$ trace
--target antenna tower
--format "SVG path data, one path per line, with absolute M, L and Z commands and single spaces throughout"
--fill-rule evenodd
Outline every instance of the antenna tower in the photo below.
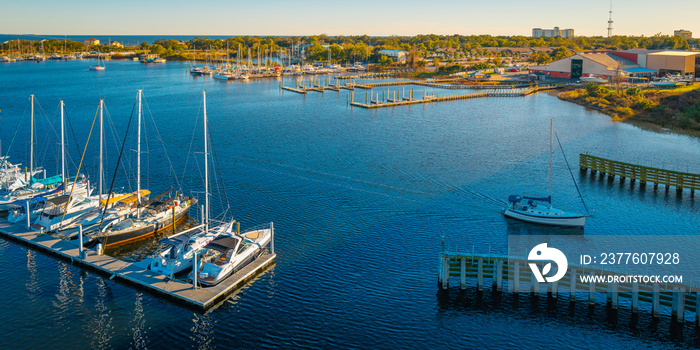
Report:
M 610 7 L 608 24 L 607 33 L 608 38 L 612 36 L 612 22 L 613 24 L 612 15 L 612 0 L 610 2 Z

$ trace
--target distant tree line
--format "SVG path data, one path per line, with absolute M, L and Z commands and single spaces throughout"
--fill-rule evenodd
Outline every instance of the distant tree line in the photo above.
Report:
M 240 47 L 240 58 L 246 59 L 249 51 L 252 58 L 293 54 L 298 55 L 300 45 L 304 46 L 305 58 L 311 61 L 327 61 L 329 52 L 333 62 L 349 63 L 357 61 L 366 61 L 385 64 L 387 60 L 378 53 L 382 48 L 409 51 L 408 64 L 415 66 L 425 65 L 424 58 L 436 54 L 439 50 L 454 49 L 449 55 L 453 58 L 466 58 L 482 55 L 517 56 L 517 53 L 494 53 L 485 48 L 495 48 L 514 47 L 518 48 L 541 47 L 556 47 L 555 51 L 549 54 L 535 53 L 531 59 L 539 64 L 567 56 L 572 52 L 600 49 L 623 50 L 636 48 L 685 50 L 700 45 L 700 39 L 686 40 L 678 36 L 670 36 L 658 34 L 650 37 L 642 36 L 632 36 L 556 38 L 538 38 L 522 36 L 458 35 L 430 35 L 373 37 L 365 35 L 359 36 L 330 36 L 323 34 L 310 36 L 234 36 L 224 39 L 211 39 L 207 37 L 197 37 L 185 42 L 172 39 L 158 39 L 152 44 L 143 41 L 138 49 L 158 54 L 165 57 L 179 57 L 183 59 L 190 57 L 192 52 L 222 52 L 228 48 L 231 57 L 237 58 Z M 54 40 L 42 41 L 14 40 L 0 44 L 0 48 L 4 53 L 16 52 L 20 47 L 23 53 L 54 53 L 66 51 L 120 51 L 108 44 L 89 47 L 83 43 L 70 40 Z M 125 47 L 122 51 L 135 49 Z

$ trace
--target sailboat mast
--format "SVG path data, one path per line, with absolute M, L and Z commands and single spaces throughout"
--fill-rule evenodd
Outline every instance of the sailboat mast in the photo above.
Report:
M 33 175 L 33 163 L 34 155 L 33 153 L 34 145 L 34 94 L 30 95 L 31 99 L 31 109 L 30 130 L 30 170 L 29 174 L 30 180 Z
M 209 193 L 208 189 L 209 185 L 208 172 L 208 140 L 207 136 L 208 132 L 208 123 L 206 111 L 206 93 L 204 90 L 203 95 L 203 100 L 204 128 L 204 152 L 205 158 L 204 162 L 205 172 L 205 216 L 204 220 L 205 230 L 205 234 L 208 233 L 209 219 Z
M 100 201 L 102 200 L 103 188 L 103 176 L 104 178 L 103 169 L 103 99 L 100 99 L 100 140 L 99 163 L 99 191 L 98 196 Z
M 64 124 L 64 102 L 62 99 L 60 102 L 61 128 L 61 175 L 63 183 L 64 183 L 63 188 L 63 192 L 66 193 L 66 187 L 65 164 L 65 147 Z
M 549 204 L 551 208 L 552 183 L 552 157 L 553 129 L 553 118 L 550 118 L 550 139 L 549 170 L 549 195 L 550 202 Z
M 142 90 L 138 90 L 138 123 L 137 140 L 138 138 L 137 145 L 137 207 L 141 205 L 141 144 L 141 119 L 142 109 L 141 100 Z M 139 215 L 139 211 L 137 208 L 137 218 Z

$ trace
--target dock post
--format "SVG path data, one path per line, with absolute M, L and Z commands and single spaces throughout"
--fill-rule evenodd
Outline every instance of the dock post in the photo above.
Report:
M 589 287 L 589 305 L 594 305 L 595 303 L 595 284 L 594 282 L 590 282 Z
M 28 200 L 26 203 L 26 207 L 27 225 L 27 230 L 31 230 L 31 217 L 30 219 L 31 214 L 29 202 Z
M 83 248 L 84 250 L 83 243 L 83 226 L 81 225 L 79 225 L 79 256 L 82 260 L 83 258 Z
M 446 290 L 449 286 L 450 266 L 450 264 L 449 257 L 445 257 L 443 261 L 443 267 L 442 288 Z
M 612 301 L 611 299 L 613 309 L 617 309 L 618 307 L 619 287 L 618 283 L 613 283 L 612 286 Z
M 195 249 L 193 257 L 193 281 L 192 279 L 193 285 L 193 289 L 197 289 L 198 268 L 197 264 L 198 264 L 197 256 L 197 252 Z
M 271 254 L 275 255 L 274 248 L 274 226 L 273 222 L 270 223 L 271 235 Z
M 534 293 L 539 293 L 539 285 L 533 272 L 531 275 L 531 292 Z
M 632 286 L 632 299 L 631 301 L 632 311 L 633 315 L 638 313 L 639 303 L 639 286 L 637 283 L 633 283 Z
M 558 281 L 551 283 L 552 287 L 552 293 L 551 291 L 552 298 L 557 299 L 558 295 Z
M 466 259 L 462 258 L 461 260 L 460 258 L 460 289 L 464 290 L 465 288 L 466 290 Z
M 576 270 L 572 268 L 570 275 L 570 302 L 575 302 L 576 284 Z
M 366 91 L 365 105 L 366 103 L 367 105 L 368 99 L 368 92 Z
M 654 318 L 658 318 L 660 314 L 660 309 L 659 311 L 660 304 L 660 300 L 659 296 L 660 292 L 660 289 L 658 284 L 654 284 L 653 286 L 652 299 L 652 315 Z
M 346 95 L 346 108 L 349 107 L 349 96 L 351 95 Z
M 478 291 L 483 291 L 483 259 L 479 259 L 478 262 L 478 268 L 477 281 L 477 285 Z
M 675 321 L 678 319 L 679 304 L 679 300 L 678 295 L 679 297 L 679 291 L 678 287 L 674 287 L 672 291 L 672 313 L 671 311 L 672 320 Z
M 503 261 L 498 260 L 500 261 L 497 261 L 494 267 L 496 286 L 496 290 L 499 292 L 503 291 L 502 290 L 502 279 L 503 281 L 502 271 Z
M 696 326 L 697 328 L 700 324 L 700 309 L 698 306 L 700 298 L 700 292 L 696 292 L 695 295 L 695 316 Z
M 509 281 L 509 291 L 516 294 L 519 293 L 519 272 L 520 274 L 519 267 L 519 263 L 515 262 L 513 275 L 512 276 L 512 280 Z

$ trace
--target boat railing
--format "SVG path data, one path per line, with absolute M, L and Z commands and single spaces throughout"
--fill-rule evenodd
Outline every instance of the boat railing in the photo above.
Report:
M 179 232 L 177 233 L 167 237 L 165 238 L 167 239 L 184 234 L 188 233 L 193 231 L 205 227 L 203 226 L 205 225 L 201 224 L 181 232 Z

